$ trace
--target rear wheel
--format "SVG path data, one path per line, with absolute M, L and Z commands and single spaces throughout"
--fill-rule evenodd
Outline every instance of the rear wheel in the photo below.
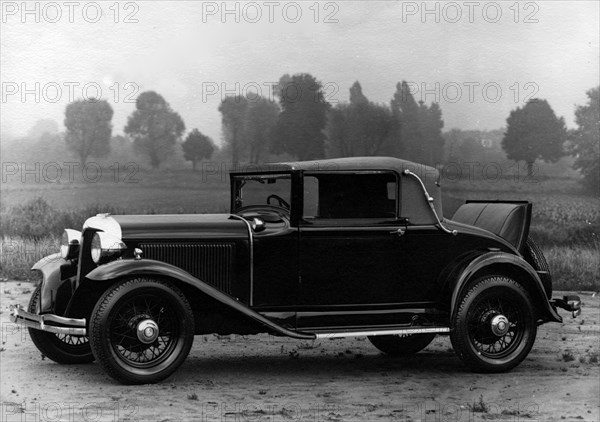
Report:
M 533 304 L 527 292 L 522 285 L 507 277 L 501 276 L 486 276 L 476 281 L 468 291 L 459 300 L 451 334 L 451 342 L 458 356 L 475 371 L 488 372 L 505 372 L 517 366 L 528 354 L 534 344 L 537 328 Z
M 75 336 L 67 334 L 57 334 L 29 328 L 29 334 L 34 344 L 43 355 L 55 362 L 62 364 L 79 364 L 92 362 L 94 359 L 87 336 Z M 28 305 L 28 312 L 37 313 L 41 292 L 41 286 L 38 286 L 33 292 Z
M 414 354 L 420 351 L 430 344 L 435 337 L 436 334 L 407 334 L 403 335 L 395 335 L 373 336 L 368 337 L 369 340 L 376 348 L 385 353 L 392 356 L 405 356 Z
M 145 278 L 137 278 L 113 286 L 99 299 L 93 311 L 90 323 L 90 334 L 92 351 L 101 365 L 110 376 L 125 384 L 141 384 L 158 382 L 171 375 L 183 362 L 188 354 L 193 342 L 194 331 L 192 310 L 186 298 L 178 288 L 166 282 Z

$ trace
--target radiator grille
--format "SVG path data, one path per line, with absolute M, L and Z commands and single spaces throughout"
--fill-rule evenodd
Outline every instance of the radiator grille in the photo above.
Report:
M 162 261 L 178 267 L 188 272 L 194 276 L 226 293 L 231 294 L 231 284 L 233 265 L 233 257 L 234 245 L 229 243 L 142 243 L 138 246 L 142 249 L 144 258 L 152 259 Z

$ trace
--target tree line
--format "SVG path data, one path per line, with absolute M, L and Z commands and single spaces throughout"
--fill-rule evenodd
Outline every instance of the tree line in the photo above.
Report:
M 349 100 L 330 104 L 321 82 L 307 73 L 282 76 L 274 88 L 273 99 L 252 93 L 224 97 L 217 108 L 221 114 L 223 149 L 234 165 L 242 162 L 259 163 L 266 154 L 283 154 L 301 161 L 325 158 L 385 155 L 431 165 L 443 165 L 444 144 L 442 110 L 436 102 L 429 105 L 415 99 L 405 81 L 398 83 L 389 103 L 374 103 L 366 97 L 358 80 L 349 88 Z M 580 171 L 587 186 L 598 189 L 599 181 L 599 87 L 587 91 L 588 104 L 575 107 L 577 129 L 567 131 L 563 117 L 557 117 L 545 99 L 533 99 L 510 112 L 502 141 L 502 147 L 508 159 L 525 163 L 530 175 L 535 161 L 554 162 L 568 154 L 575 157 L 574 168 Z M 138 95 L 135 111 L 129 116 L 124 131 L 137 153 L 145 156 L 152 167 L 157 169 L 179 144 L 186 160 L 191 161 L 195 171 L 197 162 L 210 158 L 217 149 L 215 142 L 195 127 L 183 138 L 186 128 L 182 118 L 161 95 L 152 90 Z M 65 112 L 66 146 L 84 162 L 91 156 L 100 157 L 109 153 L 113 111 L 107 101 L 79 100 L 68 105 Z
M 256 95 L 252 100 L 242 96 L 227 96 L 220 104 L 225 145 L 230 151 L 233 163 L 237 163 L 243 155 L 252 163 L 258 163 L 265 152 L 276 154 L 287 154 L 299 160 L 309 160 L 323 158 L 384 155 L 401 157 L 405 159 L 433 165 L 440 162 L 443 143 L 442 130 L 444 124 L 440 107 L 435 102 L 429 106 L 414 99 L 406 82 L 399 83 L 389 104 L 381 104 L 370 101 L 364 94 L 358 81 L 351 85 L 348 102 L 340 102 L 333 105 L 327 102 L 322 84 L 310 74 L 283 75 L 274 91 L 276 102 Z

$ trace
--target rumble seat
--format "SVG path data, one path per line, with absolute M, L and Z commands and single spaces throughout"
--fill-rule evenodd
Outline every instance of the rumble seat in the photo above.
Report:
M 461 206 L 455 213 L 451 220 L 485 229 L 505 239 L 515 246 L 519 251 L 524 244 L 529 230 L 529 225 L 531 213 L 531 204 L 527 202 L 509 202 L 467 201 L 467 203 Z

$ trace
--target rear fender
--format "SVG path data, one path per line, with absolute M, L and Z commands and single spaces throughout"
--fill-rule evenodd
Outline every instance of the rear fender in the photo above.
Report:
M 274 331 L 286 336 L 299 339 L 315 339 L 314 335 L 301 333 L 290 330 L 275 323 L 256 312 L 234 298 L 226 294 L 198 279 L 187 272 L 175 266 L 159 261 L 147 259 L 137 260 L 128 259 L 115 261 L 98 267 L 85 276 L 87 279 L 95 281 L 113 281 L 120 278 L 131 276 L 158 276 L 158 277 L 175 279 L 194 287 L 210 297 L 231 308 L 240 312 L 247 317 L 265 326 Z
M 451 298 L 450 304 L 451 308 L 450 313 L 453 320 L 458 308 L 458 301 L 468 286 L 469 282 L 473 280 L 480 275 L 491 273 L 502 275 L 503 271 L 519 275 L 518 281 L 528 290 L 533 300 L 539 311 L 538 319 L 546 321 L 562 322 L 562 319 L 551 305 L 543 287 L 543 285 L 536 271 L 521 257 L 503 252 L 489 252 L 479 255 L 471 260 L 461 272 L 456 279 Z

